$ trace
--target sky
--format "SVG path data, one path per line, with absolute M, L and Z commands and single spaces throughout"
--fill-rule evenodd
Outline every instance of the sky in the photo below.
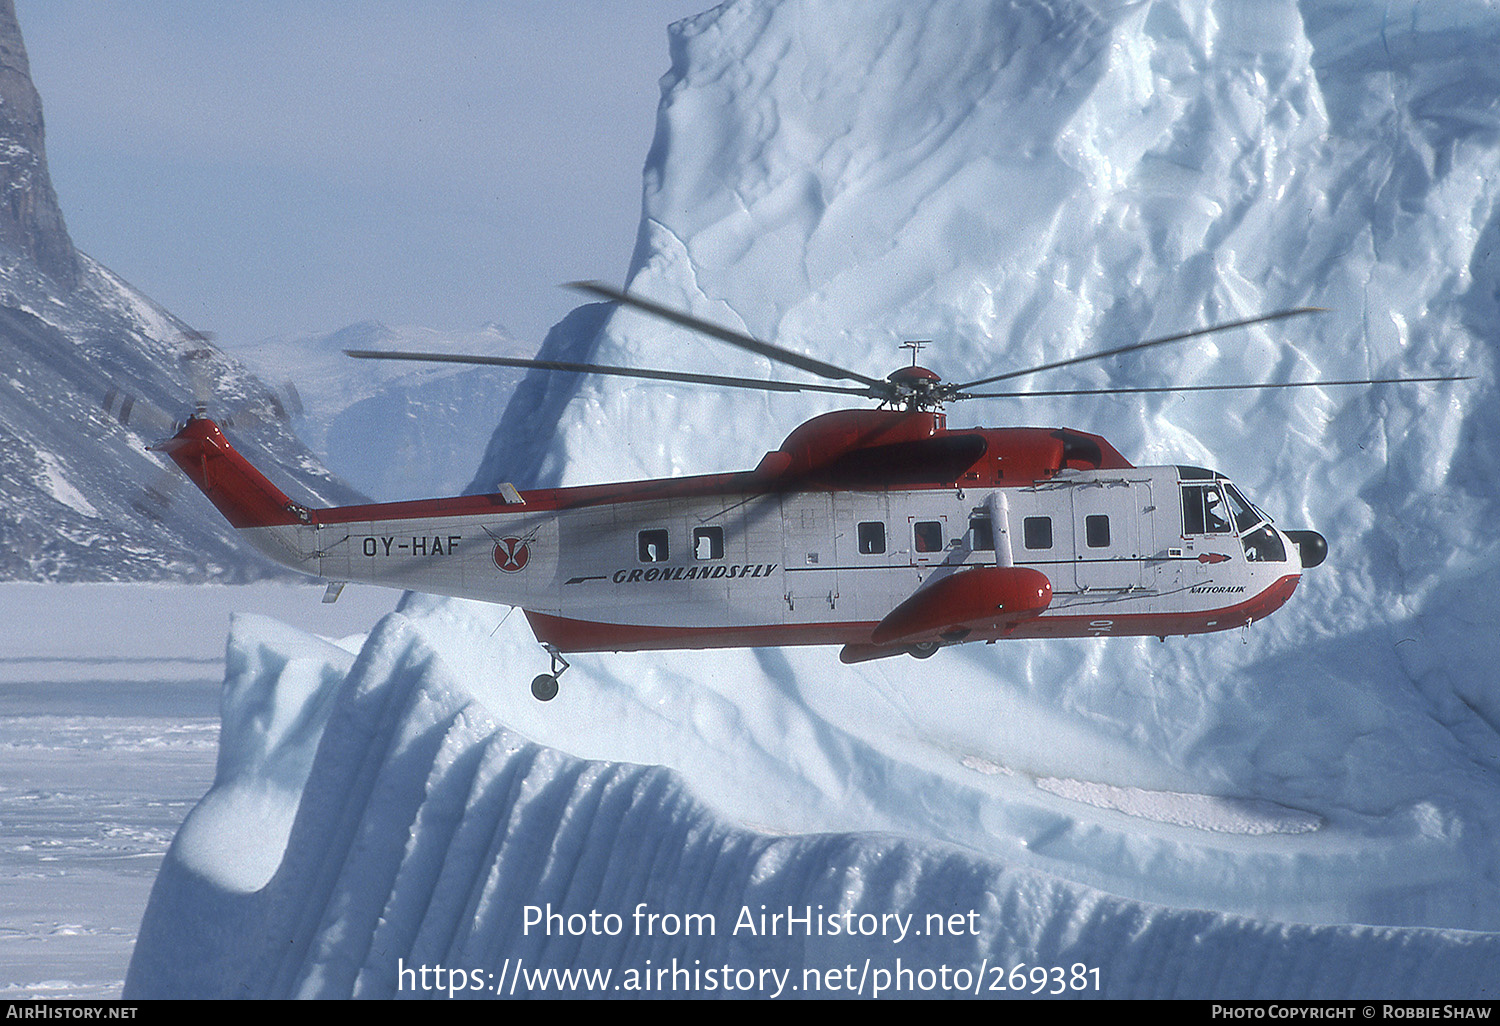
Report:
M 230 346 L 273 336 L 328 332 L 363 319 L 465 332 L 492 321 L 535 341 L 580 300 L 558 284 L 576 279 L 624 280 L 640 215 L 642 166 L 653 136 L 660 78 L 669 68 L 667 25 L 714 6 L 713 0 L 270 0 L 230 5 L 194 0 L 15 0 L 44 114 L 49 167 L 74 244 L 176 314 Z

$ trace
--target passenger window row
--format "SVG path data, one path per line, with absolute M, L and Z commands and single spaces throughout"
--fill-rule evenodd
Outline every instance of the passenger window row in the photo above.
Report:
M 700 526 L 692 529 L 691 546 L 692 558 L 701 561 L 724 559 L 724 529 L 718 526 Z M 643 563 L 659 563 L 668 561 L 671 554 L 670 533 L 667 529 L 657 528 L 638 531 L 638 560 Z M 1053 524 L 1050 516 L 1029 516 L 1022 520 L 1022 544 L 1026 550 L 1047 550 L 1053 548 Z M 856 532 L 857 552 L 862 555 L 878 555 L 887 553 L 887 526 L 881 521 L 858 522 Z M 942 551 L 944 546 L 944 526 L 941 520 L 913 521 L 913 547 L 917 553 L 934 553 Z M 973 516 L 968 522 L 968 545 L 972 551 L 995 551 L 995 540 L 993 526 L 988 516 Z M 1085 544 L 1096 549 L 1110 545 L 1110 524 L 1107 515 L 1090 515 L 1085 518 Z
M 1031 550 L 1046 550 L 1053 548 L 1053 531 L 1052 518 L 1048 516 L 1033 516 L 1022 519 L 1022 540 L 1025 548 Z M 943 525 L 941 521 L 914 521 L 913 526 L 913 547 L 917 553 L 933 553 L 943 550 Z M 887 552 L 885 524 L 878 522 L 860 522 L 857 529 L 858 552 L 862 555 L 877 555 Z M 990 517 L 977 515 L 970 518 L 968 524 L 968 547 L 973 551 L 994 551 L 996 546 L 994 530 Z M 1110 543 L 1109 517 L 1103 515 L 1087 516 L 1085 523 L 1086 543 L 1092 547 L 1108 547 Z
M 724 532 L 721 526 L 705 526 L 693 528 L 691 550 L 695 560 L 720 560 L 724 558 Z M 667 561 L 670 557 L 669 531 L 665 529 L 649 529 L 638 532 L 638 560 L 643 563 L 658 563 Z

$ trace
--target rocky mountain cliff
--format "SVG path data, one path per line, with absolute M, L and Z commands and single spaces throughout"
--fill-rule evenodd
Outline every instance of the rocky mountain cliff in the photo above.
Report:
M 48 174 L 44 146 L 44 128 L 40 98 L 31 80 L 28 60 L 12 0 L 0 0 L 0 176 L 4 183 L 4 198 L 0 205 L 0 245 L 11 255 L 27 260 L 63 290 L 72 290 L 79 277 L 79 262 Z
M 190 328 L 73 246 L 48 174 L 40 98 L 33 84 L 12 0 L 0 0 L 0 290 L 0 549 L 0 580 L 250 579 L 283 573 L 246 548 L 202 497 L 188 488 L 177 501 L 162 501 L 176 486 L 175 469 L 147 449 L 203 398 L 216 415 L 268 407 L 268 388 L 235 362 L 196 337 Z M 359 493 L 334 478 L 282 423 L 265 421 L 234 433 L 235 442 L 294 496 L 307 501 L 355 501 Z M 181 358 L 189 348 L 209 352 L 192 374 Z M 117 415 L 126 396 L 133 400 L 130 424 L 122 426 Z

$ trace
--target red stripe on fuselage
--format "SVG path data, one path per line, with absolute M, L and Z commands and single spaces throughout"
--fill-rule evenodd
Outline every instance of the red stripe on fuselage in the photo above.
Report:
M 202 487 L 220 484 L 222 496 L 216 503 L 237 527 L 277 525 L 295 520 L 312 524 L 387 522 L 493 514 L 497 512 L 552 512 L 602 505 L 715 496 L 802 491 L 933 491 L 963 487 L 986 488 L 1023 487 L 1051 478 L 1063 467 L 1088 469 L 1132 467 L 1104 439 L 1068 429 L 1023 428 L 969 429 L 949 433 L 942 414 L 889 411 L 842 411 L 817 417 L 799 427 L 754 470 L 684 477 L 533 490 L 521 493 L 524 505 L 509 503 L 498 493 L 309 509 L 290 514 L 291 502 L 233 449 L 210 418 L 196 417 L 162 448 Z M 845 459 L 862 456 L 878 462 L 890 455 L 880 446 L 894 439 L 944 441 L 982 440 L 978 460 L 957 478 L 928 479 L 920 470 L 936 473 L 937 467 L 924 463 L 892 470 Z M 227 474 L 211 474 L 214 462 L 226 468 Z M 1088 449 L 1086 461 L 1068 452 Z
M 641 651 L 815 645 L 869 645 L 875 622 L 781 624 L 711 627 L 686 627 L 586 621 L 526 610 L 526 615 L 538 640 L 555 645 L 562 652 Z M 964 641 L 1040 638 L 1185 635 L 1234 629 L 1264 618 L 1284 604 L 1294 592 L 1301 575 L 1284 576 L 1252 598 L 1232 606 L 1188 613 L 1078 614 L 1047 613 L 995 631 L 974 630 Z
M 314 522 L 324 524 L 391 521 L 487 514 L 498 512 L 521 513 L 551 512 L 610 504 L 743 493 L 749 491 L 776 492 L 775 481 L 753 471 L 736 473 L 535 490 L 521 492 L 524 504 L 509 504 L 499 493 L 328 508 L 311 511 Z

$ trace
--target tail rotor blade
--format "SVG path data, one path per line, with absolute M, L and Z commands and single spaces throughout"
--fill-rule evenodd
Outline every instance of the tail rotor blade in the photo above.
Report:
M 283 409 L 287 419 L 299 417 L 305 413 L 305 408 L 299 391 L 290 379 L 282 383 L 282 390 L 284 397 Z
M 164 522 L 179 493 L 183 476 L 179 473 L 164 469 L 151 484 L 144 487 L 131 499 L 131 507 L 138 513 L 157 524 Z
M 188 377 L 199 411 L 205 411 L 212 397 L 215 374 L 211 364 L 217 354 L 213 349 L 201 346 L 183 351 L 178 357 Z M 202 333 L 194 333 L 196 337 Z
M 102 403 L 102 410 L 109 419 L 134 430 L 160 434 L 170 433 L 175 426 L 175 420 L 148 401 L 113 386 L 107 392 Z
M 217 419 L 221 426 L 227 428 L 236 426 L 249 430 L 273 423 L 286 423 L 305 412 L 299 392 L 290 380 L 278 388 L 268 390 L 258 399 L 240 405 Z

